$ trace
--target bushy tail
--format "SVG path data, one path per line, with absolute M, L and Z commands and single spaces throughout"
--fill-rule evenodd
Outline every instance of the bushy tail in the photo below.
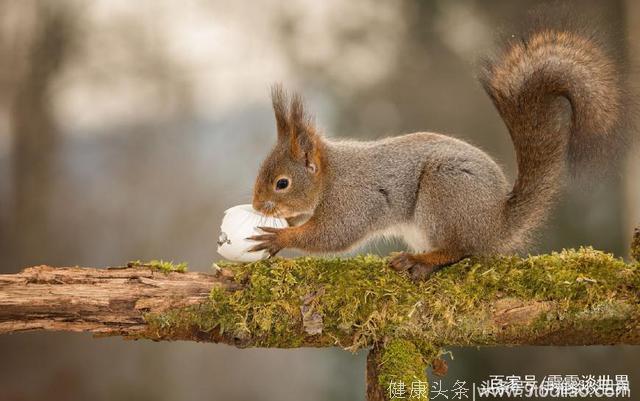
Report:
M 611 147 L 616 140 L 616 129 L 621 119 L 623 99 L 620 73 L 615 62 L 605 54 L 595 41 L 573 33 L 551 30 L 535 32 L 524 40 L 512 41 L 499 56 L 485 61 L 479 78 L 506 124 L 513 142 L 517 157 L 518 175 L 513 189 L 505 203 L 505 232 L 513 234 L 512 241 L 516 247 L 526 242 L 529 233 L 543 222 L 568 170 L 581 166 L 580 162 L 597 157 Z

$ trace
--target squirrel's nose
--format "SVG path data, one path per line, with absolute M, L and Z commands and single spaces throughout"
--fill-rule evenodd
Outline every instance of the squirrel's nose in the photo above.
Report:
M 253 209 L 257 211 L 260 211 L 262 207 L 263 202 L 254 199 L 252 203 Z
M 275 203 L 272 201 L 254 201 L 253 204 L 253 208 L 258 211 L 271 212 L 275 207 Z

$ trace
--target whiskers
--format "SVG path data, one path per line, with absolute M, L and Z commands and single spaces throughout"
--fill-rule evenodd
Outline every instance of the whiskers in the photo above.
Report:
M 264 207 L 259 210 L 258 218 L 254 221 L 256 227 L 264 227 L 283 228 L 287 228 L 288 224 L 286 222 L 286 216 L 283 210 L 273 203 L 268 207 Z
M 274 209 L 274 217 L 276 218 L 275 223 L 276 228 L 285 228 L 285 224 L 283 223 L 281 219 L 284 219 L 283 215 L 280 209 L 276 206 Z

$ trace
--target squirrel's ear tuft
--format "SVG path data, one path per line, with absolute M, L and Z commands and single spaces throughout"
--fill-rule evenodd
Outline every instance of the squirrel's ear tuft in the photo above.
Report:
M 278 139 L 284 139 L 290 137 L 291 129 L 289 122 L 287 103 L 287 96 L 283 89 L 281 84 L 274 84 L 271 88 L 271 96 L 273 108 L 275 116 Z
M 290 112 L 291 136 L 291 150 L 294 157 L 305 161 L 306 165 L 310 172 L 317 173 L 317 164 L 319 156 L 319 136 L 315 128 L 312 118 L 305 110 L 304 103 L 302 97 L 297 94 L 293 94 L 291 100 Z
M 304 161 L 307 168 L 310 172 L 314 174 L 318 172 L 320 157 L 320 139 L 312 119 L 305 110 L 303 99 L 299 94 L 294 93 L 289 97 L 280 84 L 274 84 L 271 89 L 271 96 L 273 108 L 275 116 L 278 136 L 278 141 L 288 147 L 293 158 Z

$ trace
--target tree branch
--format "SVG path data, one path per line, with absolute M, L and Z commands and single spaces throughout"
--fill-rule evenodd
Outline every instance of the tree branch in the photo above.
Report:
M 184 340 L 220 342 L 242 347 L 254 346 L 265 347 L 339 346 L 352 351 L 373 346 L 374 350 L 368 361 L 368 393 L 371 399 L 381 399 L 388 381 L 396 379 L 427 381 L 423 371 L 446 346 L 640 344 L 640 269 L 637 262 L 628 264 L 607 254 L 587 248 L 527 258 L 503 257 L 464 260 L 439 272 L 428 281 L 417 285 L 387 267 L 385 259 L 369 256 L 346 259 L 275 259 L 249 264 L 221 264 L 213 274 L 176 272 L 169 264 L 131 264 L 127 267 L 101 269 L 73 267 L 57 268 L 46 266 L 31 267 L 17 274 L 0 275 L 0 333 L 34 330 L 84 331 L 99 334 L 158 340 Z

